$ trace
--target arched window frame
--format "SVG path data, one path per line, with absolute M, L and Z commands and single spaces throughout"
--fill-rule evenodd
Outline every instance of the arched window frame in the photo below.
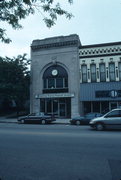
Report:
M 47 68 L 43 74 L 43 93 L 54 93 L 59 92 L 57 93 L 64 92 L 68 92 L 68 75 L 66 69 L 59 65 L 54 66 L 56 65 L 53 66 L 49 66 L 51 67 Z

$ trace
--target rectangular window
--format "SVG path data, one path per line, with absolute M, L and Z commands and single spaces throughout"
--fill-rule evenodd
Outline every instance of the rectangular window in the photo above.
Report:
M 54 78 L 50 78 L 49 80 L 48 78 L 48 88 L 52 89 L 55 88 L 55 79 Z
M 67 88 L 68 86 L 68 79 L 66 78 L 64 78 L 64 87 Z
M 63 88 L 63 78 L 57 78 L 56 81 L 56 88 Z
M 119 79 L 121 82 L 121 63 L 120 61 L 118 65 L 119 73 Z
M 43 84 L 44 82 L 44 89 L 48 88 L 47 87 L 47 79 L 44 79 Z
M 110 63 L 109 66 L 109 75 L 110 81 L 115 81 L 115 64 L 114 63 Z
M 82 72 L 82 82 L 87 82 L 87 65 L 83 65 L 81 66 Z
M 92 64 L 90 65 L 91 75 L 91 82 L 96 82 L 96 64 Z
M 99 68 L 100 76 L 100 80 L 101 82 L 105 82 L 106 80 L 106 72 L 105 65 L 106 64 L 102 63 L 100 65 L 99 63 Z
M 52 100 L 51 99 L 47 99 L 46 102 L 46 111 L 47 113 L 51 113 L 52 111 Z

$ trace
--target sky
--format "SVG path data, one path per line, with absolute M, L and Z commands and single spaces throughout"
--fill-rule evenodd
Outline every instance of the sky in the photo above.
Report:
M 51 28 L 47 28 L 42 19 L 43 19 L 41 13 L 37 12 L 33 15 L 31 15 L 25 19 L 20 22 L 23 27 L 21 30 L 13 30 L 9 25 L 1 23 L 3 28 L 7 29 L 7 34 L 13 41 L 9 44 L 0 43 L 0 56 L 16 57 L 18 55 L 26 53 L 28 58 L 30 58 L 30 47 L 33 40 L 38 39 L 42 39 L 50 37 L 59 36 L 64 36 L 72 34 L 78 34 L 82 45 L 98 44 L 105 43 L 113 42 L 117 42 L 121 41 L 121 0 L 72 0 L 75 2 L 71 5 L 69 5 L 66 0 L 58 0 L 62 5 L 63 8 L 71 13 L 75 16 L 70 20 L 68 20 L 64 17 L 59 17 L 55 25 Z

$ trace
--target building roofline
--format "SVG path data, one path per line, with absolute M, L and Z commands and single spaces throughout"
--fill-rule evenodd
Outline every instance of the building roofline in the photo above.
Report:
M 121 41 L 117 42 L 112 42 L 106 43 L 96 44 L 88 45 L 84 45 L 80 46 L 80 49 L 87 48 L 101 47 L 111 46 L 116 45 L 121 45 Z

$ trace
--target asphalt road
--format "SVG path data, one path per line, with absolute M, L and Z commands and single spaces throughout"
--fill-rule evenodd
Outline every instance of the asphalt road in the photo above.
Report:
M 82 126 L 61 125 L 57 124 L 53 125 L 39 125 L 13 124 L 1 123 L 0 126 L 0 180 L 121 180 L 121 131 L 109 131 L 99 132 L 92 130 L 87 126 Z

